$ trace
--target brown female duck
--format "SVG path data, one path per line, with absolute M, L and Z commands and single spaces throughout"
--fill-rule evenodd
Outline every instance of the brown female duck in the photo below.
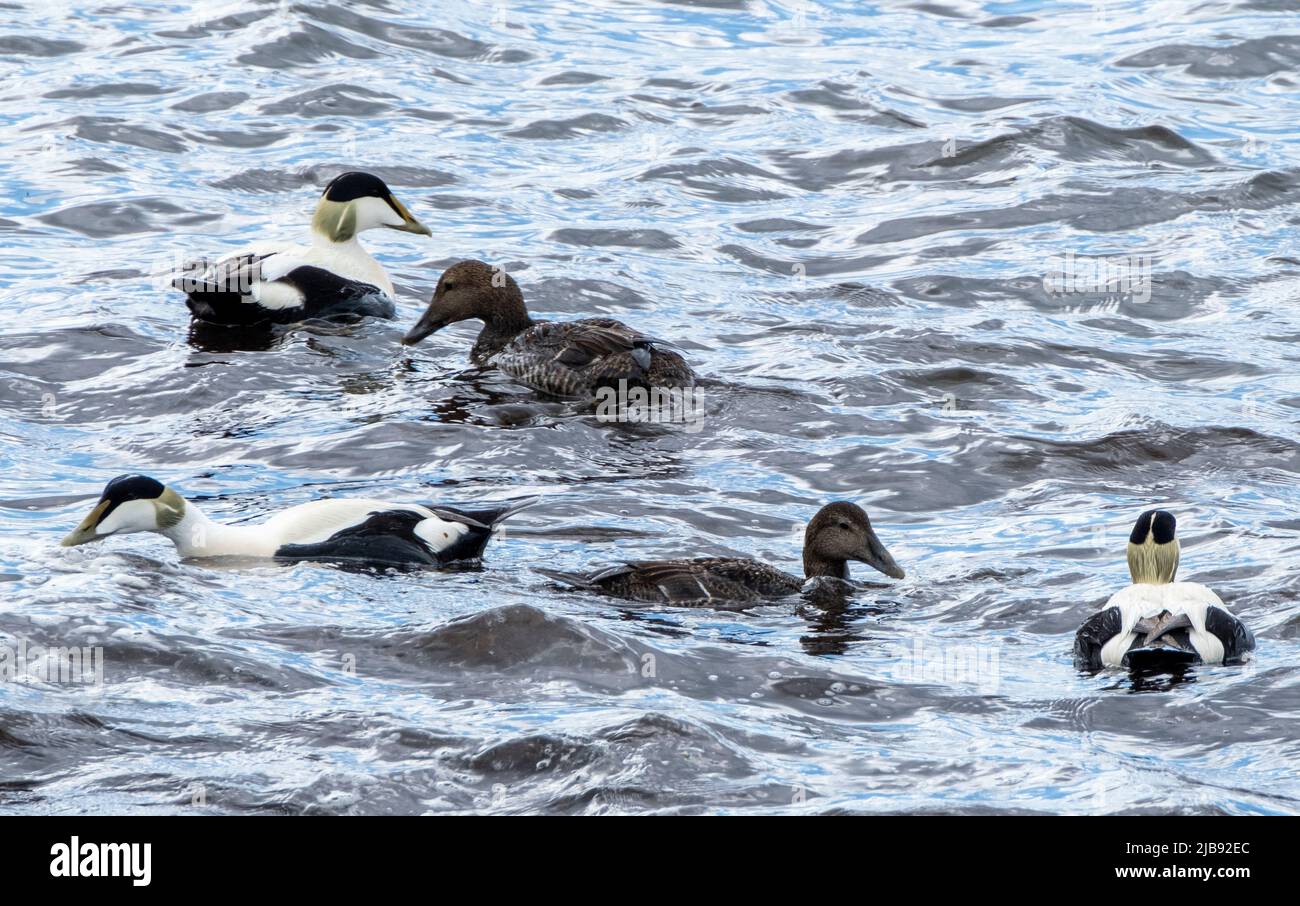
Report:
M 537 572 L 574 587 L 621 598 L 681 606 L 704 606 L 731 603 L 754 603 L 799 592 L 806 582 L 761 561 L 740 557 L 628 562 L 587 575 L 582 575 L 538 568 Z M 805 578 L 827 577 L 848 580 L 848 560 L 858 560 L 891 577 L 901 579 L 905 574 L 873 531 L 866 512 L 849 502 L 834 502 L 820 509 L 805 530 L 803 556 Z
M 452 265 L 441 277 L 427 311 L 401 341 L 406 345 L 413 345 L 449 324 L 478 318 L 484 325 L 470 354 L 475 364 L 490 364 L 524 384 L 551 395 L 565 397 L 590 397 L 602 386 L 617 387 L 621 380 L 628 386 L 649 388 L 692 387 L 696 377 L 682 357 L 659 342 L 614 319 L 592 318 L 567 322 L 538 321 L 530 318 L 517 283 L 503 270 L 473 259 Z

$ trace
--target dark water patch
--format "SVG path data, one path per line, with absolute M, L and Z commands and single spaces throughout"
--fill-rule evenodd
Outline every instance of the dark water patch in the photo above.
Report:
M 45 93 L 44 97 L 51 99 L 64 99 L 68 98 L 87 99 L 110 97 L 151 96 L 170 93 L 175 90 L 150 83 L 132 82 L 115 82 L 87 86 L 58 89 Z
M 862 150 L 843 150 L 822 156 L 776 151 L 770 155 L 791 183 L 810 192 L 863 183 L 964 180 L 977 176 L 986 180 L 990 173 L 1020 167 L 1037 155 L 1073 162 L 1117 161 L 1144 167 L 1160 164 L 1181 167 L 1205 166 L 1215 162 L 1213 155 L 1164 126 L 1150 126 L 1128 129 L 1112 128 L 1082 117 L 1063 116 L 1047 118 L 1010 132 L 973 142 L 963 141 L 960 136 L 938 141 L 927 141 Z
M 615 132 L 627 127 L 628 123 L 622 119 L 602 114 L 590 113 L 571 118 L 556 120 L 539 120 L 505 134 L 517 138 L 545 140 L 560 140 L 580 137 L 595 133 Z
M 276 14 L 275 9 L 260 9 L 235 13 L 198 23 L 191 23 L 183 29 L 165 29 L 154 32 L 159 37 L 189 40 L 211 37 L 241 30 L 252 24 Z
M 758 233 L 820 231 L 828 229 L 828 227 L 803 222 L 798 220 L 785 218 L 764 218 L 735 224 L 741 231 Z
M 1271 35 L 1266 37 L 1248 39 L 1232 45 L 1208 46 L 1189 44 L 1170 44 L 1157 47 L 1121 58 L 1114 65 L 1137 68 L 1146 68 L 1164 66 L 1182 66 L 1187 74 L 1203 78 L 1256 78 L 1296 69 L 1300 64 L 1300 35 Z
M 546 735 L 537 735 L 504 741 L 482 749 L 465 759 L 465 766 L 480 773 L 523 775 L 553 771 L 568 772 L 583 767 L 600 756 L 596 746 L 578 740 Z
M 171 109 L 193 113 L 205 113 L 226 110 L 237 106 L 250 99 L 250 95 L 246 92 L 234 91 L 218 91 L 199 94 L 171 105 Z
M 173 225 L 205 223 L 217 219 L 218 215 L 196 214 L 160 198 L 137 198 L 137 199 L 77 205 L 37 217 L 42 222 L 94 238 L 167 231 Z
M 692 194 L 722 202 L 745 203 L 783 198 L 787 193 L 773 188 L 764 188 L 761 184 L 779 180 L 776 174 L 738 160 L 727 158 L 658 166 L 646 171 L 638 178 L 642 180 L 663 180 L 679 184 Z
M 540 312 L 557 311 L 594 314 L 617 309 L 652 307 L 652 302 L 643 295 L 632 288 L 608 281 L 562 277 L 555 277 L 529 285 L 528 293 L 529 307 Z M 519 271 L 507 265 L 506 271 L 518 279 Z
M 751 105 L 734 104 L 722 105 L 710 105 L 696 100 L 687 112 L 696 122 L 711 125 L 727 125 L 742 117 L 766 115 L 771 112 L 767 108 Z
M 549 240 L 563 244 L 593 247 L 623 247 L 656 250 L 668 250 L 680 248 L 681 244 L 666 232 L 656 229 L 569 228 L 564 228 L 550 233 Z
M 595 73 L 576 71 L 566 71 L 542 78 L 538 84 L 545 86 L 553 85 L 568 86 L 586 85 L 606 81 L 609 77 Z
M 375 116 L 391 109 L 390 101 L 399 99 L 395 95 L 348 84 L 334 84 L 308 90 L 291 97 L 265 104 L 260 109 L 262 113 L 269 116 L 336 117 L 362 117 Z
M 1024 477 L 1062 461 L 1069 463 L 1083 474 L 1094 476 L 1109 475 L 1137 482 L 1143 473 L 1158 475 L 1172 465 L 1209 470 L 1221 469 L 1224 462 L 1232 462 L 1235 468 L 1260 468 L 1300 473 L 1300 444 L 1260 434 L 1248 428 L 1235 427 L 1182 429 L 1156 423 L 1137 429 L 1117 431 L 1092 440 L 1072 442 L 1051 442 L 1028 438 L 1011 439 L 994 453 L 995 466 L 1005 474 Z
M 431 110 L 415 108 L 407 108 L 402 111 L 402 115 L 431 122 L 448 122 L 456 119 L 456 115 L 450 112 L 437 110 Z
M 788 277 L 800 276 L 810 278 L 815 278 L 868 271 L 888 260 L 886 256 L 865 256 L 847 257 L 842 255 L 813 258 L 805 256 L 778 258 L 767 256 L 739 245 L 727 244 L 716 249 L 750 268 Z
M 564 618 L 553 617 L 527 605 L 511 605 L 457 621 L 426 634 L 407 637 L 398 642 L 409 650 L 441 665 L 455 665 L 478 669 L 506 670 L 550 668 L 607 673 L 633 673 L 638 658 L 626 644 L 605 633 Z
M 905 385 L 929 392 L 937 390 L 945 394 L 952 393 L 954 404 L 958 395 L 964 404 L 985 403 L 993 399 L 1002 400 L 1016 399 L 1031 402 L 1042 402 L 1047 397 L 1032 391 L 1019 382 L 1006 376 L 962 366 L 952 366 L 938 369 L 893 371 L 886 372 L 886 376 Z
M 1013 230 L 1048 224 L 1058 224 L 1090 232 L 1119 233 L 1178 219 L 1197 210 L 1216 210 L 1224 207 L 1220 197 L 1212 194 L 1188 196 L 1153 188 L 1123 187 L 1109 190 L 1103 204 L 1098 204 L 1095 196 L 1084 194 L 1063 195 L 1052 194 L 1011 207 L 978 209 L 952 215 L 907 217 L 885 222 L 859 235 L 855 240 L 860 244 L 878 244 L 911 240 L 950 231 Z M 1271 206 L 1277 202 L 1261 197 L 1258 203 Z
M 188 130 L 183 134 L 188 138 L 199 143 L 229 148 L 256 148 L 267 147 L 289 138 L 292 133 L 268 130 L 246 131 L 227 130 L 213 131 L 194 131 Z
M 181 153 L 190 148 L 188 144 L 173 134 L 137 124 L 118 117 L 96 116 L 76 116 L 64 121 L 50 124 L 41 128 L 48 130 L 58 130 L 88 141 L 107 144 L 118 143 L 154 151 L 169 153 Z
M 965 112 L 986 112 L 1046 100 L 1041 97 L 1013 97 L 975 96 L 973 97 L 936 99 L 936 103 L 945 108 Z
M 1011 15 L 996 17 L 976 23 L 978 26 L 989 28 L 1012 28 L 1038 21 L 1035 17 Z
M 276 70 L 291 66 L 307 66 L 338 58 L 358 60 L 372 60 L 380 58 L 382 54 L 367 47 L 349 41 L 330 31 L 310 25 L 303 25 L 295 32 L 257 46 L 237 58 L 240 63 Z
M 495 50 L 491 45 L 446 29 L 403 25 L 363 15 L 339 5 L 330 4 L 304 7 L 317 22 L 340 27 L 365 35 L 383 45 L 413 49 L 459 60 L 485 60 L 497 55 L 498 62 L 521 62 L 532 57 L 519 51 L 506 53 Z
M 749 8 L 748 0 L 664 0 L 665 4 L 676 6 L 733 11 L 739 11 Z
M 909 3 L 909 8 L 932 15 L 941 17 L 959 19 L 969 18 L 969 14 L 965 12 L 945 4 L 931 2 Z
M 28 35 L 0 35 L 0 55 L 32 57 L 51 57 L 67 55 L 84 49 L 84 45 L 73 41 L 46 38 Z
M 1104 321 L 1108 316 L 1123 316 L 1119 324 L 1128 333 L 1143 332 L 1142 325 L 1134 320 L 1172 321 L 1205 315 L 1215 297 L 1240 290 L 1237 282 L 1222 278 L 1198 276 L 1184 272 L 1135 272 L 1133 285 L 1094 286 L 1081 279 L 1078 283 L 1057 283 L 1053 276 L 1057 269 L 1065 270 L 1064 260 L 1045 262 L 1043 275 L 1026 275 L 996 279 L 949 275 L 929 275 L 897 281 L 893 287 L 905 296 L 919 302 L 944 304 L 965 308 L 1006 303 L 1012 300 L 1046 313 L 1094 312 Z M 1074 258 L 1075 274 L 1082 276 L 1092 264 L 1092 258 Z
M 99 158 L 87 157 L 70 161 L 64 172 L 112 174 L 125 172 L 125 168 Z
M 800 89 L 790 92 L 786 97 L 797 105 L 810 105 L 831 109 L 847 120 L 888 127 L 923 128 L 925 124 L 898 111 L 879 106 L 867 96 L 850 84 L 828 81 L 823 81 L 817 89 Z
M 1229 692 L 1212 699 L 1196 699 L 1185 696 L 1162 702 L 1164 720 L 1150 721 L 1151 699 L 1142 693 L 1147 687 L 1157 694 L 1161 687 L 1157 685 L 1145 686 L 1128 678 L 1107 677 L 1096 681 L 1100 684 L 1119 682 L 1137 694 L 1102 696 L 1079 700 L 1067 700 L 1051 703 L 1043 715 L 1031 718 L 1028 724 L 1037 729 L 1083 733 L 1111 733 L 1123 725 L 1125 732 L 1147 738 L 1162 749 L 1174 746 L 1210 747 L 1227 741 L 1243 743 L 1286 739 L 1275 727 L 1232 720 L 1230 714 L 1254 697 L 1251 693 Z M 1194 668 L 1184 678 L 1184 684 L 1193 685 L 1221 673 L 1226 668 Z M 1272 687 L 1282 706 L 1294 700 L 1295 692 L 1276 688 L 1276 678 L 1264 678 L 1261 687 Z

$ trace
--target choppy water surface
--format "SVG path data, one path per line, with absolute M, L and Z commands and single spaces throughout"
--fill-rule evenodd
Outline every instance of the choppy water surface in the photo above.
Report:
M 238 0 L 206 4 L 0 4 L 0 589 L 0 641 L 104 647 L 102 685 L 33 681 L 0 686 L 0 811 L 24 813 L 136 810 L 240 812 L 1297 812 L 1300 700 L 1300 377 L 1297 3 L 767 3 L 284 3 Z M 232 521 L 330 493 L 458 503 L 544 493 L 491 547 L 482 571 L 374 576 L 325 568 L 183 564 L 164 538 L 142 534 L 73 550 L 56 547 L 111 476 L 152 473 Z M 268 349 L 232 349 L 190 335 L 183 301 L 149 276 L 181 254 L 222 252 L 264 235 L 294 237 L 328 176 L 354 166 L 380 173 L 436 236 L 366 235 L 398 284 L 399 322 L 291 330 Z M 608 313 L 680 344 L 708 381 L 703 428 L 610 425 L 466 365 L 474 326 L 460 325 L 409 351 L 398 345 L 446 264 L 470 256 L 507 265 L 537 312 L 564 318 Z M 745 552 L 799 571 L 798 526 L 833 498 L 862 502 L 909 577 L 897 583 L 856 570 L 871 586 L 838 611 L 788 604 L 746 612 L 631 608 L 559 589 L 530 570 L 679 554 Z M 1175 684 L 1076 674 L 1068 655 L 1075 626 L 1127 579 L 1123 547 L 1134 516 L 1154 504 L 1178 513 L 1185 577 L 1210 584 L 1259 634 L 1256 666 L 1197 670 Z M 1069 255 L 1149 258 L 1150 293 L 1048 293 L 1043 281 Z

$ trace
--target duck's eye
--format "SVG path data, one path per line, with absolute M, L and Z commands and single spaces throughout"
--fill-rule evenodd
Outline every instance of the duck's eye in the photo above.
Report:
M 846 522 L 840 522 L 838 526 L 841 529 L 846 531 L 850 529 L 850 525 Z
M 452 291 L 455 287 L 454 283 L 450 282 L 445 282 L 443 286 L 444 291 Z

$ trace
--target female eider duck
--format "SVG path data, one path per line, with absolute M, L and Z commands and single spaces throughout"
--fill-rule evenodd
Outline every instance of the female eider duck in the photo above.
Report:
M 362 172 L 346 172 L 334 178 L 324 189 L 312 220 L 312 242 L 308 247 L 279 242 L 259 243 L 213 264 L 205 260 L 189 263 L 173 281 L 173 286 L 187 294 L 187 304 L 195 320 L 226 325 L 247 325 L 259 323 L 291 323 L 307 319 L 347 315 L 367 315 L 386 318 L 395 316 L 393 284 L 382 266 L 357 242 L 358 233 L 380 227 L 425 235 L 431 235 L 378 177 Z
M 401 341 L 412 346 L 449 324 L 478 318 L 484 325 L 471 352 L 471 360 L 480 365 L 491 364 L 527 386 L 557 397 L 592 397 L 600 387 L 615 387 L 624 380 L 627 387 L 662 388 L 691 388 L 696 377 L 682 357 L 658 341 L 610 318 L 591 318 L 563 323 L 530 319 L 518 283 L 502 270 L 472 259 L 451 265 L 441 277 L 427 311 Z
M 719 558 L 707 558 L 626 562 L 585 576 L 537 567 L 537 572 L 573 587 L 620 598 L 680 606 L 707 606 L 720 604 L 753 603 L 798 593 L 807 582 L 754 558 Z M 825 577 L 848 581 L 848 560 L 860 561 L 893 578 L 902 579 L 906 575 L 876 535 L 864 510 L 850 502 L 834 502 L 823 507 L 807 526 L 804 537 L 803 558 L 805 579 Z
M 455 562 L 479 559 L 496 525 L 538 498 L 520 499 L 495 508 L 468 510 L 357 498 L 322 499 L 291 507 L 256 525 L 226 525 L 211 521 L 191 502 L 153 478 L 129 474 L 109 481 L 97 505 L 62 542 L 62 546 L 77 546 L 113 535 L 145 531 L 157 532 L 172 540 L 183 558 L 240 557 L 327 561 L 369 566 L 410 566 L 441 567 Z
M 1095 671 L 1107 667 L 1124 667 L 1140 670 L 1160 670 L 1197 663 L 1216 664 L 1239 662 L 1255 649 L 1255 640 L 1249 629 L 1227 609 L 1216 593 L 1199 583 L 1173 581 L 1181 557 L 1174 515 L 1162 510 L 1151 510 L 1140 515 L 1130 536 L 1127 551 L 1128 566 L 1134 584 L 1112 595 L 1103 610 L 1089 618 L 1077 632 L 1074 648 L 1076 667 Z

